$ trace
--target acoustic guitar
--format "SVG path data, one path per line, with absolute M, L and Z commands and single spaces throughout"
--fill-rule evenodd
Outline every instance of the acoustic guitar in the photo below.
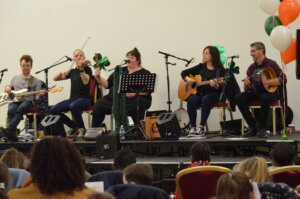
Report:
M 14 102 L 20 101 L 24 96 L 26 96 L 35 95 L 39 93 L 39 91 L 34 91 L 28 92 L 28 89 L 21 89 L 23 90 L 16 91 L 12 90 L 11 93 L 11 94 L 4 93 L 0 94 L 0 106 Z M 57 88 L 52 88 L 45 91 L 48 92 L 53 93 L 57 92 L 60 92 L 64 89 L 61 87 Z
M 178 98 L 181 100 L 186 100 L 189 96 L 193 94 L 197 94 L 197 88 L 201 86 L 210 84 L 210 80 L 202 81 L 202 79 L 201 75 L 198 75 L 194 76 L 190 75 L 189 77 L 195 80 L 195 83 L 191 83 L 187 82 L 182 79 L 180 81 L 178 89 Z M 220 78 L 216 78 L 213 80 L 220 84 L 223 83 L 224 83 L 224 77 L 218 77 Z

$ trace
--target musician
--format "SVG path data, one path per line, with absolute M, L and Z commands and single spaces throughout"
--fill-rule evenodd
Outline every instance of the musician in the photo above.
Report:
M 259 91 L 257 86 L 253 80 L 253 76 L 256 70 L 262 69 L 266 67 L 271 67 L 275 72 L 277 77 L 272 79 L 263 80 L 263 84 L 268 86 L 277 86 L 282 85 L 286 83 L 286 78 L 284 74 L 276 62 L 266 57 L 266 52 L 265 45 L 261 42 L 255 42 L 250 45 L 251 49 L 250 54 L 252 56 L 254 63 L 249 66 L 247 72 L 247 77 L 243 80 L 245 92 L 236 95 L 236 102 L 239 108 L 249 127 L 248 131 L 243 135 L 247 137 L 256 135 L 259 137 L 268 137 L 268 134 L 266 132 L 266 125 L 269 112 L 269 107 L 271 103 L 279 99 L 280 99 L 280 94 L 279 89 L 274 93 L 263 92 Z M 261 108 L 259 112 L 259 116 L 256 121 L 250 112 L 248 105 L 252 101 L 260 101 L 261 105 Z
M 70 98 L 59 103 L 53 106 L 50 110 L 51 114 L 60 115 L 63 123 L 70 127 L 70 135 L 78 136 L 78 138 L 82 138 L 85 132 L 85 128 L 81 113 L 85 109 L 91 106 L 89 90 L 89 82 L 92 75 L 92 69 L 87 65 L 91 63 L 85 59 L 84 51 L 77 49 L 73 53 L 73 60 L 75 61 L 76 67 L 68 71 L 59 73 L 54 77 L 54 81 L 69 79 L 71 80 L 71 85 Z M 70 111 L 75 121 L 73 121 L 63 113 L 68 111 Z
M 22 73 L 23 74 L 14 76 L 9 85 L 5 86 L 5 92 L 10 95 L 13 99 L 13 91 L 19 91 L 23 89 L 28 89 L 28 91 L 39 91 L 37 95 L 30 95 L 26 96 L 26 95 L 19 100 L 9 104 L 8 109 L 8 127 L 5 132 L 7 139 L 11 141 L 17 141 L 18 139 L 16 129 L 19 123 L 23 118 L 23 116 L 28 110 L 34 106 L 36 100 L 42 99 L 46 92 L 42 87 L 42 82 L 38 79 L 32 76 L 31 72 L 33 61 L 32 57 L 29 55 L 23 55 L 20 59 L 20 65 Z
M 203 62 L 189 69 L 182 71 L 181 76 L 185 81 L 190 83 L 194 83 L 195 81 L 190 75 L 194 76 L 197 75 L 201 75 L 202 80 L 209 80 L 209 85 L 205 85 L 197 88 L 197 94 L 189 96 L 187 100 L 187 109 L 190 121 L 189 137 L 196 136 L 202 136 L 205 134 L 204 129 L 205 124 L 209 116 L 213 103 L 218 102 L 219 100 L 222 89 L 222 86 L 214 79 L 225 75 L 225 70 L 221 62 L 220 58 L 220 54 L 217 48 L 213 46 L 206 46 L 203 51 Z M 196 127 L 197 110 L 199 105 L 203 106 L 202 107 L 201 112 L 201 117 L 200 126 Z
M 92 123 L 92 127 L 99 127 L 103 121 L 106 115 L 108 115 L 112 113 L 113 95 L 114 73 L 111 74 L 108 79 L 106 79 L 100 75 L 100 69 L 95 69 L 94 74 L 95 78 L 104 88 L 109 89 L 109 93 L 105 96 L 97 101 L 94 106 Z M 130 115 L 135 123 L 137 123 L 137 117 L 139 121 L 144 118 L 144 114 L 146 109 L 147 109 L 151 106 L 152 98 L 150 93 L 139 93 L 139 112 L 137 116 L 137 93 L 126 93 L 126 107 L 128 115 Z M 150 74 L 150 72 L 141 66 L 141 55 L 137 48 L 132 49 L 134 50 L 127 52 L 126 57 L 128 63 L 126 67 L 122 67 L 123 74 Z

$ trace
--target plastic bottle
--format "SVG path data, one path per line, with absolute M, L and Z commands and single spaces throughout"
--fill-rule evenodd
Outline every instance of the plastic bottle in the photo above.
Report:
M 119 131 L 120 139 L 123 140 L 125 139 L 124 132 L 125 134 L 125 130 L 123 125 L 121 125 Z

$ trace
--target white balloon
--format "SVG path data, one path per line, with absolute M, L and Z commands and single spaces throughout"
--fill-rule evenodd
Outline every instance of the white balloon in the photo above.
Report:
M 263 12 L 264 12 L 269 15 L 274 15 L 276 12 L 280 3 L 279 0 L 258 0 L 259 5 Z
M 285 26 L 281 25 L 276 27 L 271 31 L 270 38 L 271 42 L 275 48 L 282 52 L 288 48 L 292 41 L 292 33 L 290 29 Z

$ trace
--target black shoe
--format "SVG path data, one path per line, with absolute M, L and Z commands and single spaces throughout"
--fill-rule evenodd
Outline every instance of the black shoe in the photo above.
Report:
M 246 133 L 244 133 L 243 137 L 249 137 L 254 136 L 258 133 L 257 132 L 255 125 L 252 126 L 251 125 Z
M 269 134 L 265 131 L 267 130 L 261 129 L 260 129 L 257 134 L 257 137 L 264 138 L 268 138 L 269 136 Z
M 18 140 L 18 136 L 17 138 L 16 132 L 11 129 L 5 129 L 4 133 L 8 141 L 17 142 Z

